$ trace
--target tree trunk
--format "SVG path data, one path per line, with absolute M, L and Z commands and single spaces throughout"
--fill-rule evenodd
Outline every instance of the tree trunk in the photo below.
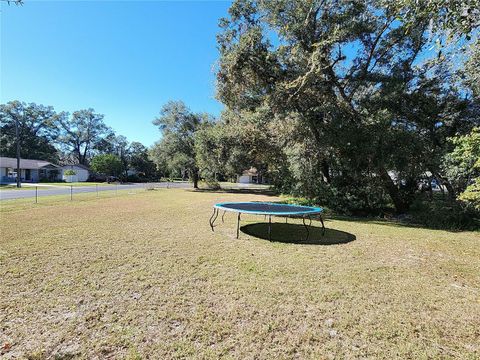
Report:
M 88 150 L 88 146 L 87 144 L 84 150 L 82 158 L 82 162 L 79 164 L 86 165 L 87 154 Z
M 331 181 L 329 170 L 329 165 L 326 160 L 322 160 L 321 164 L 322 172 L 324 179 L 327 183 L 330 183 Z
M 450 182 L 445 178 L 438 173 L 434 173 L 432 172 L 437 179 L 440 180 L 440 187 L 442 187 L 444 185 L 447 189 L 448 192 L 448 196 L 450 200 L 455 201 L 456 199 L 456 194 L 454 189 Z
M 198 184 L 199 180 L 198 171 L 196 168 L 193 172 L 192 170 L 192 177 L 193 185 L 194 189 L 198 189 Z
M 379 170 L 379 174 L 385 187 L 391 198 L 394 204 L 396 212 L 400 214 L 405 213 L 408 209 L 410 204 L 401 196 L 400 190 L 393 181 L 388 173 L 385 168 L 381 167 Z
M 318 146 L 321 147 L 323 143 L 321 139 L 320 133 L 316 127 L 316 123 L 310 118 L 309 120 L 308 118 L 309 126 L 310 128 L 314 138 Z M 320 161 L 321 171 L 324 179 L 327 183 L 331 183 L 331 179 L 329 171 L 330 170 L 328 162 L 323 158 Z M 322 122 L 323 120 L 323 116 L 321 120 Z

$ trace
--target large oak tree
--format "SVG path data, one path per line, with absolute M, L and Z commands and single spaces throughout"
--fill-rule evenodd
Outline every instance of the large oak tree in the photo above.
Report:
M 229 17 L 222 20 L 218 42 L 221 55 L 217 74 L 219 99 L 235 114 L 259 113 L 268 114 L 263 120 L 277 124 L 270 141 L 278 141 L 289 155 L 291 172 L 297 182 L 303 181 L 305 195 L 314 197 L 327 188 L 330 194 L 346 194 L 345 199 L 359 202 L 360 207 L 370 207 L 369 203 L 378 202 L 371 195 L 386 192 L 398 212 L 407 211 L 417 191 L 419 179 L 429 173 L 449 184 L 441 172 L 441 161 L 447 137 L 469 130 L 477 120 L 471 116 L 471 101 L 457 85 L 448 55 L 455 51 L 455 45 L 441 49 L 435 48 L 438 38 L 431 36 L 432 28 L 430 19 L 425 12 L 416 12 L 406 1 L 400 4 L 383 1 L 289 1 L 237 0 L 229 8 Z M 441 13 L 445 8 L 433 9 Z

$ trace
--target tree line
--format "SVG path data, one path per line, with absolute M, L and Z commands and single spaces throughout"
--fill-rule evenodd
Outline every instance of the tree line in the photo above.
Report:
M 125 136 L 116 134 L 104 121 L 104 115 L 96 113 L 93 108 L 76 111 L 70 114 L 63 112 L 56 112 L 53 107 L 17 101 L 12 101 L 0 106 L 0 147 L 2 156 L 16 157 L 16 138 L 15 127 L 18 122 L 20 150 L 21 158 L 45 160 L 53 163 L 91 165 L 93 170 L 103 175 L 115 176 L 126 180 L 129 176 L 129 170 L 135 172 L 134 178 L 138 180 L 152 179 L 158 176 L 155 164 L 149 159 L 148 150 L 144 145 L 138 142 L 128 142 Z

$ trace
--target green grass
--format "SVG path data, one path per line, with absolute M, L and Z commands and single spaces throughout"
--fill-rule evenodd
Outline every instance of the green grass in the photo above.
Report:
M 266 228 L 262 217 L 243 216 L 240 239 L 235 239 L 236 216 L 227 212 L 224 225 L 219 218 L 213 234 L 208 225 L 212 204 L 223 201 L 275 200 L 279 198 L 250 194 L 162 189 L 121 194 L 97 199 L 93 197 L 71 202 L 53 198 L 39 205 L 14 201 L 1 203 L 0 272 L 0 344 L 5 358 L 116 358 L 143 359 L 191 358 L 310 359 L 348 358 L 473 359 L 480 357 L 480 234 L 476 232 L 457 233 L 401 226 L 385 222 L 326 220 L 327 234 L 322 239 L 317 221 L 308 243 L 294 243 L 306 235 L 300 221 L 293 220 L 287 224 L 280 218 L 273 228 L 273 242 L 266 241 Z

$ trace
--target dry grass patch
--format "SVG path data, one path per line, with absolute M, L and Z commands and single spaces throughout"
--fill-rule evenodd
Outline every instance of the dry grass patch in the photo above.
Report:
M 244 224 L 251 235 L 241 233 L 240 239 L 235 239 L 235 216 L 227 214 L 224 223 L 211 232 L 208 223 L 213 202 L 276 199 L 262 195 L 197 192 L 173 189 L 167 189 L 88 201 L 54 202 L 40 206 L 23 204 L 17 209 L 13 202 L 2 204 L 0 252 L 0 342 L 4 358 L 103 358 L 221 358 L 281 359 L 302 358 L 478 358 L 480 354 L 480 253 L 478 232 L 455 233 L 356 221 L 327 221 L 327 238 L 348 234 L 354 235 L 356 240 L 335 244 L 298 244 L 261 240 L 262 225 L 251 225 L 263 219 L 245 215 Z M 295 226 L 276 225 L 276 237 L 301 236 Z M 312 236 L 319 239 L 318 229 Z

